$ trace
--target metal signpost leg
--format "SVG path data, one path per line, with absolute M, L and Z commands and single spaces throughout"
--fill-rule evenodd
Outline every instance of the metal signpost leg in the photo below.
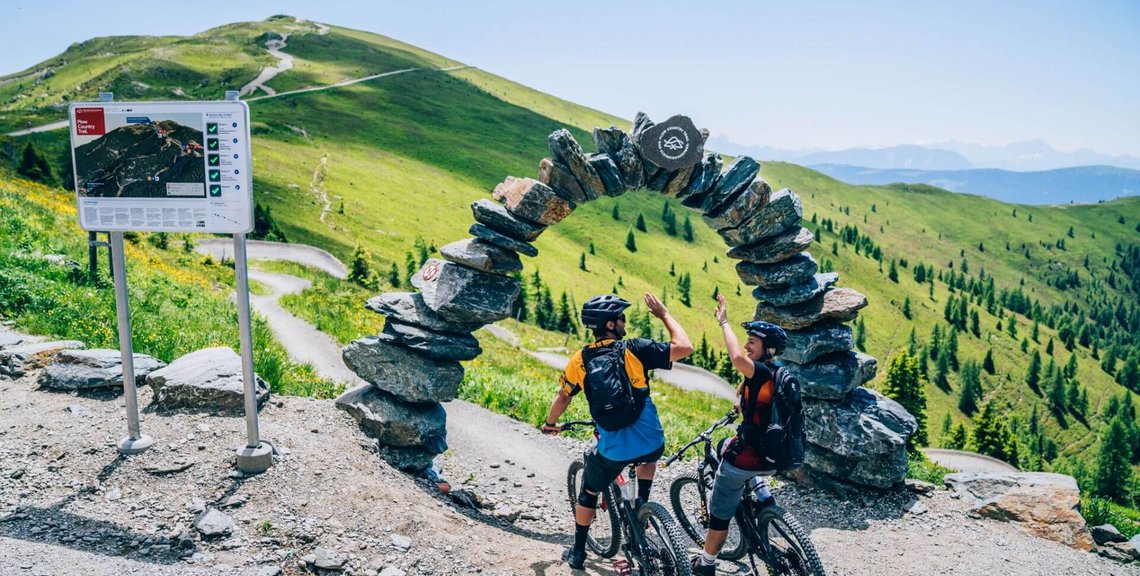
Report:
M 272 464 L 272 447 L 267 443 L 261 442 L 259 438 L 257 396 L 253 357 L 253 343 L 248 283 L 248 272 L 246 252 L 246 240 L 244 234 L 234 234 L 234 260 L 236 280 L 236 295 L 239 317 L 240 340 L 244 389 L 244 401 L 247 430 L 247 445 L 237 448 L 237 466 L 243 473 L 254 474 L 265 472 Z
M 127 288 L 123 233 L 119 231 L 110 233 L 111 257 L 116 299 L 124 392 L 128 422 L 128 437 L 121 440 L 118 447 L 121 454 L 138 454 L 148 449 L 154 443 L 151 438 L 140 433 L 136 386 L 133 364 L 133 350 Z

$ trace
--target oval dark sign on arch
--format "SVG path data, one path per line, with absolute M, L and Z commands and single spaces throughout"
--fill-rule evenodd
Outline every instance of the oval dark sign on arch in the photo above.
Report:
M 701 161 L 704 153 L 702 135 L 690 118 L 682 115 L 676 115 L 642 132 L 638 144 L 642 156 L 657 166 L 670 170 L 678 170 L 691 167 Z

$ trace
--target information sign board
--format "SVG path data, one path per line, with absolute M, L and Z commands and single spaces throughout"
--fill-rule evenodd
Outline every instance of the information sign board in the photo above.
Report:
M 90 231 L 115 231 L 245 233 L 253 229 L 251 150 L 248 105 L 239 101 L 206 101 L 202 102 L 127 102 L 73 103 L 69 108 L 72 153 L 80 227 Z

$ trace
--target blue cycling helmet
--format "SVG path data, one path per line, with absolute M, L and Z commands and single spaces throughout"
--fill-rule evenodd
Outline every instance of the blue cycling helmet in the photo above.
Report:
M 751 321 L 740 324 L 750 336 L 754 336 L 763 340 L 765 348 L 774 349 L 776 355 L 781 354 L 785 349 L 787 342 L 787 335 L 784 329 L 772 323 L 763 321 Z

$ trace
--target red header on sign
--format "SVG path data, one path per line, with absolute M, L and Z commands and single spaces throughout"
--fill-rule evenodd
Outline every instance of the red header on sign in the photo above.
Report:
M 104 136 L 105 130 L 104 109 L 100 107 L 95 108 L 75 108 L 76 130 L 77 136 Z

